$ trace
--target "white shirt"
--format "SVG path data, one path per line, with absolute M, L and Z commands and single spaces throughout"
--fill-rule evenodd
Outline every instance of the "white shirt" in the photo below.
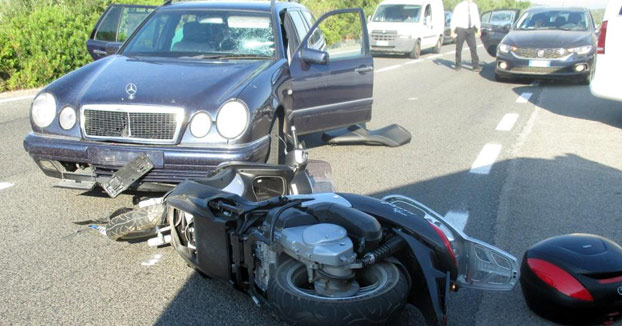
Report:
M 478 7 L 474 2 L 466 0 L 459 3 L 454 9 L 450 26 L 452 31 L 456 28 L 465 28 L 465 29 L 469 27 L 469 10 L 471 15 L 471 27 L 476 27 L 479 31 L 481 28 L 481 24 Z

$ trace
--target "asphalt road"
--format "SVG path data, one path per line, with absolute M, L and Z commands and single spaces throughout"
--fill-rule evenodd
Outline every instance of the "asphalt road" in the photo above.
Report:
M 380 196 L 396 193 L 414 197 L 444 215 L 449 212 L 458 223 L 466 223 L 465 230 L 469 235 L 492 243 L 521 258 L 526 248 L 550 236 L 575 232 L 596 233 L 622 244 L 622 103 L 600 100 L 591 96 L 587 87 L 568 83 L 498 83 L 493 81 L 493 65 L 488 63 L 480 74 L 467 69 L 457 72 L 451 69 L 453 45 L 447 45 L 441 55 L 424 54 L 421 60 L 393 57 L 376 58 L 373 120 L 367 126 L 372 129 L 399 122 L 413 134 L 412 142 L 400 148 L 357 146 L 323 146 L 316 135 L 305 136 L 312 158 L 331 162 L 336 188 L 340 191 Z M 106 217 L 118 208 L 132 206 L 131 193 L 110 200 L 98 192 L 84 192 L 54 188 L 55 180 L 45 177 L 23 150 L 22 139 L 30 130 L 28 115 L 29 99 L 0 102 L 0 201 L 2 241 L 0 245 L 0 324 L 141 324 L 272 325 L 279 322 L 265 309 L 256 307 L 247 296 L 215 281 L 204 279 L 187 267 L 171 248 L 150 248 L 144 243 L 114 242 L 73 222 Z M 450 298 L 449 321 L 451 325 L 550 325 L 529 311 L 517 286 L 512 292 L 492 293 L 463 289 Z M 399 320 L 399 324 L 416 324 L 421 321 L 416 311 L 409 307 Z M 494 62 L 480 47 L 479 52 L 484 62 Z

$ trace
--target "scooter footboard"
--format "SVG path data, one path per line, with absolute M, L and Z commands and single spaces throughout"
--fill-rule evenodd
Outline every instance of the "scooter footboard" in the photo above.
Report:
M 482 241 L 470 237 L 447 221 L 439 214 L 421 203 L 411 198 L 399 195 L 388 195 L 381 200 L 401 208 L 424 213 L 426 220 L 441 229 L 448 239 L 454 252 L 458 266 L 458 274 L 457 281 L 460 286 L 488 290 L 512 290 L 519 278 L 519 265 L 516 258 L 503 250 Z

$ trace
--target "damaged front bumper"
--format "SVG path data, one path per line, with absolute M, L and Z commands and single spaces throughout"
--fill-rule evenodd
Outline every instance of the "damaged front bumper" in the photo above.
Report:
M 25 149 L 41 169 L 45 175 L 63 180 L 59 186 L 80 189 L 92 189 L 95 185 L 104 183 L 118 170 L 142 154 L 146 155 L 155 166 L 137 182 L 132 188 L 143 190 L 165 190 L 168 185 L 179 183 L 187 179 L 203 178 L 221 163 L 231 161 L 244 161 L 257 162 L 264 161 L 269 151 L 269 137 L 267 136 L 246 144 L 217 147 L 188 147 L 169 145 L 142 145 L 87 141 L 76 138 L 43 134 L 32 132 L 26 136 L 23 144 Z

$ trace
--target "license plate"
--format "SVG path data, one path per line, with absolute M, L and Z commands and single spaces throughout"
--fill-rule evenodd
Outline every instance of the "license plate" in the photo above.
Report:
M 389 42 L 387 41 L 376 41 L 376 45 L 379 46 L 388 46 L 389 44 Z
M 101 185 L 111 198 L 115 198 L 121 193 L 129 188 L 132 184 L 143 176 L 152 169 L 154 168 L 154 165 L 146 154 L 143 153 L 114 173 L 112 177 Z
M 550 67 L 550 61 L 534 60 L 530 60 L 529 62 L 529 66 L 532 67 L 542 67 L 547 68 L 545 67 Z

